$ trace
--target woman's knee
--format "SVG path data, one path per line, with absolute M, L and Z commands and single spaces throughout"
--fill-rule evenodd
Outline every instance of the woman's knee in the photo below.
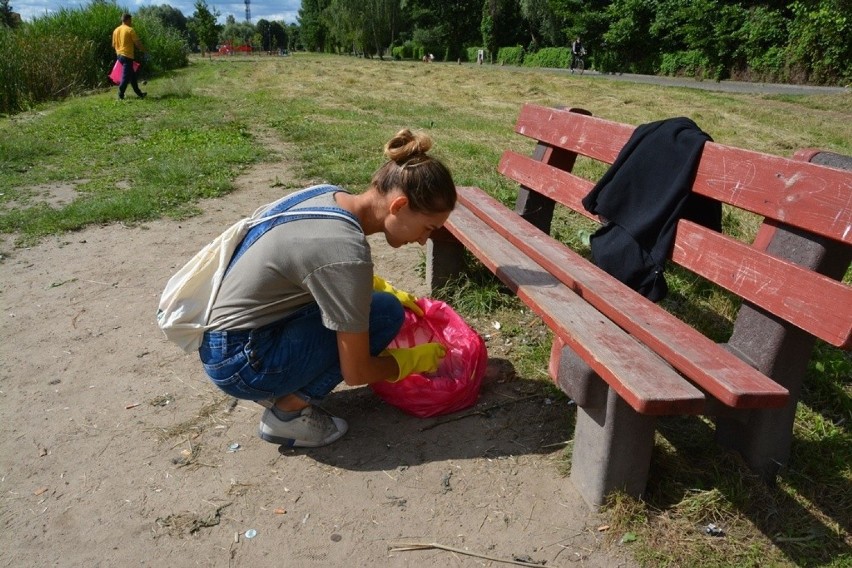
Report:
M 370 325 L 371 343 L 373 338 L 385 344 L 380 348 L 382 349 L 395 338 L 402 326 L 404 319 L 404 308 L 398 299 L 390 293 L 380 292 L 375 292 L 372 299 L 370 319 Z

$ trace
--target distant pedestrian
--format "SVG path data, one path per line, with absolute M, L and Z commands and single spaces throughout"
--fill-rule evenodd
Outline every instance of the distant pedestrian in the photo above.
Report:
M 578 63 L 582 61 L 582 59 L 585 54 L 585 50 L 582 43 L 581 39 L 578 35 L 572 44 L 572 57 L 570 67 L 571 72 L 573 73 Z
M 139 89 L 136 70 L 134 68 L 137 52 L 144 53 L 144 48 L 135 31 L 132 27 L 132 16 L 126 12 L 122 17 L 121 24 L 112 32 L 112 45 L 115 50 L 118 60 L 122 66 L 122 77 L 119 86 L 118 98 L 123 101 L 128 83 L 139 98 L 145 98 L 147 94 Z
M 484 60 L 484 50 L 480 49 L 479 48 L 477 55 L 477 61 L 479 65 L 482 65 Z

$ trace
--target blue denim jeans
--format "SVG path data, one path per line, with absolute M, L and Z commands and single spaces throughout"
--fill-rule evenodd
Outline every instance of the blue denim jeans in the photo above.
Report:
M 282 320 L 254 330 L 216 331 L 205 332 L 199 352 L 205 371 L 215 385 L 227 394 L 239 399 L 262 400 L 294 394 L 307 401 L 322 399 L 342 381 L 336 332 L 322 326 L 320 309 L 315 302 L 296 311 Z M 371 355 L 378 356 L 396 336 L 403 324 L 403 308 L 398 299 L 389 293 L 375 292 L 372 298 L 369 329 Z
M 142 97 L 142 93 L 138 85 L 137 78 L 137 73 L 133 66 L 134 60 L 124 56 L 119 56 L 117 57 L 122 66 L 122 78 L 119 87 L 119 98 L 123 98 L 128 85 L 129 84 L 137 95 Z

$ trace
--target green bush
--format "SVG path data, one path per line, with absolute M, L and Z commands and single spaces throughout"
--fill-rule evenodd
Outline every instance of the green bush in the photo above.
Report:
M 594 69 L 602 73 L 617 73 L 623 71 L 618 54 L 611 50 L 601 49 L 603 50 L 595 51 L 595 55 L 591 58 L 587 55 L 586 60 L 586 67 L 594 66 Z M 594 65 L 589 65 L 591 61 Z
M 0 113 L 12 114 L 26 110 L 43 101 L 62 98 L 85 90 L 98 81 L 97 66 L 93 44 L 66 33 L 53 34 L 50 38 L 50 50 L 42 49 L 45 44 L 44 37 L 31 28 L 26 26 L 14 31 L 0 27 L 0 82 Z
M 790 6 L 794 16 L 789 26 L 789 33 L 792 63 L 810 71 L 808 80 L 817 83 L 844 83 L 852 79 L 852 17 L 835 7 L 832 2 L 824 1 L 815 4 L 802 2 L 793 2 Z
M 188 63 L 189 48 L 184 37 L 177 29 L 164 26 L 159 19 L 145 20 L 144 29 L 145 36 L 142 40 L 144 45 L 150 56 L 144 65 L 147 69 L 143 72 L 148 74 L 186 67 Z M 114 53 L 110 61 L 110 68 L 114 59 Z
M 488 50 L 484 47 L 468 47 L 466 50 L 466 61 L 475 62 L 477 61 L 478 51 L 483 49 L 484 53 L 484 62 L 489 62 L 490 60 Z
M 660 66 L 660 72 L 665 75 L 676 76 L 688 76 L 700 79 L 709 78 L 714 76 L 713 70 L 708 57 L 702 52 L 698 50 L 689 50 L 662 54 Z
M 750 79 L 754 81 L 779 82 L 786 80 L 786 76 L 787 50 L 781 47 L 770 47 L 766 52 L 752 57 L 747 60 L 747 64 L 750 75 Z
M 25 91 L 25 85 L 20 68 L 23 61 L 23 55 L 16 35 L 11 28 L 0 26 L 0 113 L 10 113 L 19 111 L 26 107 L 26 103 L 23 99 Z
M 111 32 L 119 25 L 124 9 L 115 4 L 93 0 L 91 4 L 83 8 L 73 9 L 63 8 L 54 13 L 35 19 L 28 28 L 35 45 L 51 46 L 56 35 L 75 37 L 81 43 L 90 43 L 93 50 L 94 63 L 84 70 L 89 88 L 105 84 L 106 77 L 115 60 L 115 53 L 111 43 Z M 147 38 L 140 32 L 143 22 L 134 22 L 134 27 L 143 39 L 143 44 Z M 62 51 L 52 50 L 54 54 Z
M 537 52 L 528 54 L 524 59 L 523 64 L 526 67 L 557 68 L 567 68 L 570 64 L 571 53 L 570 49 L 563 47 L 551 47 L 541 49 Z
M 23 111 L 41 102 L 58 99 L 108 85 L 107 75 L 115 62 L 115 54 L 111 42 L 112 31 L 117 27 L 125 10 L 116 4 L 100 0 L 93 0 L 88 6 L 77 9 L 63 9 L 12 29 L 0 28 L 0 112 L 9 114 Z M 141 17 L 134 20 L 134 26 L 150 56 L 145 65 L 148 73 L 170 70 L 188 65 L 187 46 L 183 37 L 174 28 L 165 28 L 159 19 Z
M 401 60 L 421 60 L 425 54 L 425 48 L 418 42 L 409 40 L 402 45 L 393 48 L 392 53 L 394 59 Z
M 519 46 L 514 47 L 503 47 L 498 50 L 497 59 L 501 65 L 513 65 L 520 66 L 523 64 L 525 52 L 523 47 Z

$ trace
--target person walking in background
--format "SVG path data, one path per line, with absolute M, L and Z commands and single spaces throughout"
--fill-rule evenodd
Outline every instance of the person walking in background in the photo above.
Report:
M 570 67 L 571 72 L 573 73 L 580 59 L 585 55 L 585 51 L 579 35 L 572 44 L 572 57 Z
M 112 32 L 112 45 L 115 50 L 118 59 L 122 66 L 122 77 L 119 87 L 118 99 L 123 100 L 125 96 L 125 92 L 129 84 L 139 98 L 145 98 L 147 93 L 141 91 L 138 85 L 136 70 L 134 66 L 137 51 L 143 52 L 144 48 L 135 31 L 132 27 L 132 16 L 126 12 L 122 17 L 121 24 Z
M 412 242 L 424 245 L 430 234 L 444 224 L 456 204 L 457 192 L 448 168 L 427 153 L 433 143 L 427 135 L 402 129 L 385 146 L 386 162 L 376 171 L 366 191 L 355 195 L 335 185 L 318 185 L 290 195 L 266 207 L 264 218 L 288 212 L 291 220 L 274 223 L 272 218 L 252 228 L 233 254 L 209 316 L 199 353 L 206 374 L 223 392 L 236 398 L 256 401 L 267 408 L 260 419 L 259 438 L 290 447 L 316 447 L 330 444 L 347 433 L 347 422 L 315 405 L 343 381 L 352 387 L 382 381 L 398 381 L 415 372 L 434 372 L 446 351 L 440 343 L 426 343 L 410 348 L 387 348 L 403 326 L 404 307 L 423 315 L 414 298 L 375 275 L 367 235 L 382 233 L 390 246 L 396 248 Z

